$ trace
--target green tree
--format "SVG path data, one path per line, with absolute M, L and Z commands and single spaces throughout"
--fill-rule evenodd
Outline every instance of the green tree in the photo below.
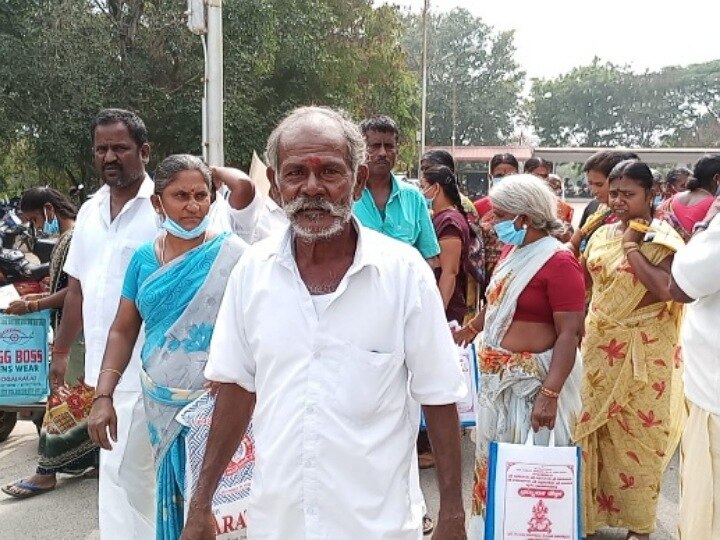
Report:
M 427 101 L 428 121 L 426 136 L 428 144 L 450 145 L 454 132 L 457 145 L 499 144 L 507 141 L 512 135 L 519 112 L 519 97 L 524 80 L 524 74 L 514 59 L 513 31 L 498 32 L 465 9 L 458 8 L 447 13 L 431 14 L 428 35 L 428 97 Z M 406 19 L 405 43 L 410 53 L 410 67 L 420 72 L 422 49 L 422 18 L 417 15 L 409 15 Z
M 0 150 L 23 149 L 0 172 L 15 175 L 23 169 L 17 160 L 27 159 L 38 171 L 29 182 L 42 177 L 59 186 L 69 181 L 88 184 L 93 178 L 89 124 L 101 107 L 121 107 L 136 110 L 148 125 L 153 151 L 152 162 L 173 152 L 201 153 L 201 103 L 203 92 L 203 48 L 200 39 L 185 28 L 185 0 L 3 0 L 0 4 L 0 138 Z M 225 153 L 230 164 L 248 165 L 252 150 L 262 151 L 268 134 L 281 116 L 295 106 L 312 103 L 342 106 L 358 118 L 375 111 L 396 116 L 403 125 L 413 126 L 416 95 L 399 43 L 397 9 L 384 6 L 375 9 L 370 0 L 228 0 L 224 1 Z M 395 79 L 388 79 L 387 72 L 394 72 Z
M 542 144 L 557 146 L 655 146 L 677 143 L 679 134 L 693 130 L 703 116 L 717 107 L 720 102 L 720 61 L 684 67 L 668 67 L 656 72 L 634 73 L 627 67 L 602 62 L 597 58 L 588 66 L 575 68 L 566 74 L 551 80 L 534 80 L 528 105 L 530 117 Z

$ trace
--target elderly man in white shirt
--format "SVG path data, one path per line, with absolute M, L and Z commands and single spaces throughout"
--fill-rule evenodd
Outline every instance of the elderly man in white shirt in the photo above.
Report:
M 681 336 L 684 360 L 685 389 L 689 414 L 681 444 L 681 487 L 679 537 L 683 540 L 710 539 L 720 538 L 720 335 L 717 330 L 717 322 L 720 316 L 720 218 L 714 218 L 705 231 L 697 233 L 687 245 L 674 256 L 670 289 L 674 300 L 688 303 Z
M 199 483 L 192 500 L 183 539 L 194 540 L 215 537 L 210 502 L 218 480 L 245 432 L 252 414 L 256 446 L 256 465 L 248 511 L 248 537 L 268 539 L 417 539 L 421 537 L 421 514 L 412 509 L 410 472 L 419 420 L 410 397 L 422 403 L 437 461 L 441 500 L 435 539 L 465 538 L 460 475 L 460 445 L 456 403 L 466 392 L 454 345 L 430 268 L 414 249 L 361 226 L 351 215 L 352 202 L 360 196 L 367 177 L 364 142 L 355 124 L 331 109 L 311 107 L 296 110 L 275 129 L 268 142 L 269 178 L 275 186 L 291 224 L 287 230 L 252 247 L 232 273 L 217 320 L 205 377 L 221 383 Z
M 155 187 L 145 171 L 150 151 L 145 125 L 135 113 L 118 109 L 104 109 L 96 118 L 92 127 L 95 166 L 105 185 L 78 212 L 73 238 L 64 269 L 70 279 L 59 330 L 54 343 L 50 382 L 55 389 L 62 384 L 70 347 L 82 328 L 86 344 L 85 379 L 89 385 L 96 386 L 108 333 L 118 307 L 125 270 L 136 248 L 157 234 L 156 214 L 149 200 Z M 117 412 L 117 433 L 113 434 L 116 443 L 111 451 L 101 451 L 99 483 L 99 509 L 100 531 L 103 540 L 154 539 L 154 471 L 141 394 L 139 373 L 142 339 L 139 339 L 124 377 L 118 386 L 113 398 Z M 95 399 L 109 399 L 106 395 Z

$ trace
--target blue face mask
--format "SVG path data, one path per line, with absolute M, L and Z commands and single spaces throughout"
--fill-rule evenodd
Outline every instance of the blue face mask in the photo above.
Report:
M 514 219 L 501 221 L 494 224 L 494 229 L 500 241 L 505 244 L 520 246 L 524 243 L 527 231 L 527 229 L 525 228 L 517 230 L 514 225 L 517 218 L 517 215 Z
M 204 234 L 208 227 L 210 222 L 210 218 L 206 215 L 197 226 L 190 230 L 186 230 L 179 224 L 167 216 L 162 206 L 162 202 L 160 200 L 160 204 L 165 216 L 161 226 L 170 234 L 178 238 L 185 240 L 190 240 L 198 237 Z
M 59 234 L 59 223 L 56 214 L 53 218 L 51 222 L 48 218 L 48 214 L 46 209 L 44 209 L 44 214 L 45 220 L 43 226 L 43 233 L 50 236 Z
M 504 175 L 499 175 L 497 176 L 493 176 L 491 180 L 493 181 L 491 183 L 492 187 L 498 186 L 503 179 L 504 179 Z
M 663 202 L 663 198 L 662 195 L 656 195 L 654 199 L 654 206 L 657 207 Z
M 422 191 L 425 199 L 426 205 L 429 210 L 432 210 L 433 200 L 434 202 L 434 197 L 430 197 L 426 195 L 426 191 L 431 188 L 427 188 L 427 189 Z

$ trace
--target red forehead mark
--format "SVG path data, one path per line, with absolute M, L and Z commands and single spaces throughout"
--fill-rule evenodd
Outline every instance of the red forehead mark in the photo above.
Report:
M 306 163 L 310 165 L 311 166 L 316 167 L 322 164 L 322 159 L 316 156 L 312 156 L 305 159 Z

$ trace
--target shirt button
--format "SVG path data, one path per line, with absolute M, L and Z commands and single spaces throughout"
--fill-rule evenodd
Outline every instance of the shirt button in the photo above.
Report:
M 316 352 L 313 353 L 312 358 L 317 360 L 318 359 L 320 358 L 320 353 L 316 351 Z
M 315 408 L 313 405 L 308 405 L 306 411 L 310 414 L 314 414 L 316 409 Z
M 310 459 L 309 459 L 305 461 L 305 467 L 310 468 L 314 467 L 313 466 L 313 461 Z

